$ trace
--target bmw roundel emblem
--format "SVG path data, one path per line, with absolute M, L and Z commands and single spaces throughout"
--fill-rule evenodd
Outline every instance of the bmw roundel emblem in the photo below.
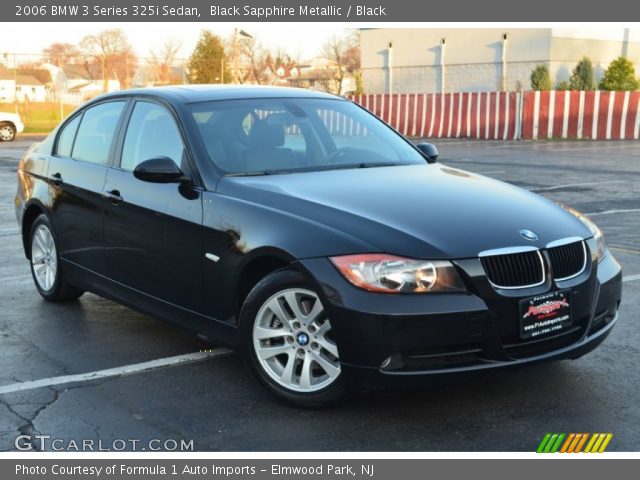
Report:
M 531 230 L 526 229 L 522 229 L 520 230 L 519 231 L 520 235 L 524 238 L 531 241 L 534 241 L 539 239 L 539 237 L 536 233 Z
M 309 336 L 304 333 L 300 333 L 297 337 L 298 344 L 299 343 L 301 346 L 305 346 L 309 341 Z

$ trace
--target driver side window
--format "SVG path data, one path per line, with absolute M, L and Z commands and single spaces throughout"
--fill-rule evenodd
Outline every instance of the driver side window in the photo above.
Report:
M 168 157 L 183 171 L 187 170 L 185 163 L 184 146 L 178 127 L 171 113 L 165 108 L 155 103 L 142 101 L 137 101 L 129 122 L 124 143 L 120 165 L 122 169 L 133 171 L 138 164 L 146 160 L 159 157 Z

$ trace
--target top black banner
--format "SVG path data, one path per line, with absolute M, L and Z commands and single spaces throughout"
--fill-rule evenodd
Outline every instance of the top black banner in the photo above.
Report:
M 207 0 L 143 0 L 139 2 L 128 0 L 6 0 L 0 12 L 0 22 L 111 22 L 259 22 L 264 21 L 285 22 L 536 22 L 631 22 L 640 20 L 640 4 L 626 0 L 608 0 L 604 9 L 602 3 L 591 0 L 574 1 L 564 0 L 537 0 L 533 1 L 513 0 L 451 0 L 436 2 L 419 2 L 415 0 L 356 0 L 352 1 L 336 0 Z

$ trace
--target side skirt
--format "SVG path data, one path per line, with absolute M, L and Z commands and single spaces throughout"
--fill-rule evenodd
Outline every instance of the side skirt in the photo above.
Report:
M 172 323 L 204 336 L 214 344 L 237 350 L 238 343 L 236 327 L 227 323 L 199 313 L 183 308 L 122 284 L 67 260 L 62 257 L 64 272 L 70 283 L 88 291 L 140 312 Z

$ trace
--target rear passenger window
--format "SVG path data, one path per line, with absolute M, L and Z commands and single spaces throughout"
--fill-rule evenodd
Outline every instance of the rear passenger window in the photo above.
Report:
M 78 115 L 68 123 L 64 127 L 59 135 L 58 140 L 56 151 L 56 154 L 60 156 L 70 157 L 72 151 L 73 143 L 78 126 L 80 122 L 81 115 Z
M 104 103 L 87 109 L 84 114 L 76 137 L 72 151 L 72 158 L 98 164 L 107 164 L 109 157 L 109 152 L 118 122 L 126 102 L 122 101 Z

